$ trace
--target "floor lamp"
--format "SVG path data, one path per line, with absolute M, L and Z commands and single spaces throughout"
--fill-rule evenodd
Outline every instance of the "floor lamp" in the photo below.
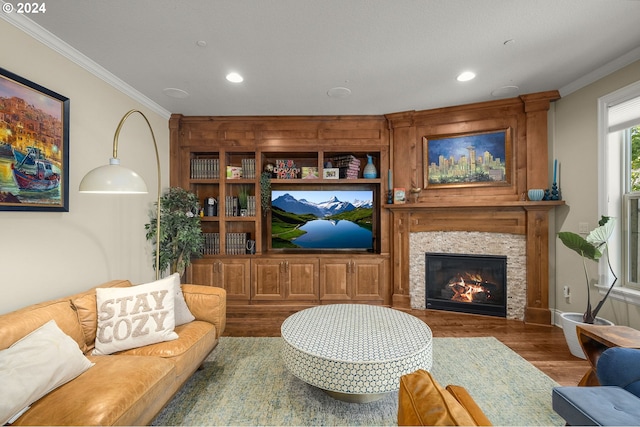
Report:
M 84 193 L 109 194 L 148 194 L 147 187 L 142 177 L 134 171 L 124 167 L 120 166 L 120 161 L 117 156 L 118 142 L 118 138 L 122 127 L 125 121 L 132 115 L 138 113 L 143 117 L 149 128 L 153 141 L 155 151 L 157 166 L 157 185 L 156 238 L 155 260 L 156 280 L 158 280 L 160 273 L 159 269 L 160 247 L 160 208 L 161 186 L 161 174 L 160 163 L 157 144 L 153 130 L 147 117 L 140 111 L 135 109 L 127 112 L 120 121 L 115 132 L 113 142 L 113 157 L 109 160 L 109 164 L 95 168 L 86 174 L 83 178 L 79 186 L 79 192 Z

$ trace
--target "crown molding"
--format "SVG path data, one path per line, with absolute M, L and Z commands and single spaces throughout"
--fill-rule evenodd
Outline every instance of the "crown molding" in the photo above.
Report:
M 164 118 L 169 120 L 171 113 L 120 79 L 76 49 L 69 45 L 22 14 L 12 13 L 2 13 L 0 16 L 6 21 L 10 23 L 35 39 L 107 83 L 113 87 L 146 107 Z M 3 5 L 5 1 L 0 1 Z
M 603 78 L 639 60 L 640 60 L 640 46 L 597 69 L 560 88 L 559 92 L 562 97 L 566 96 Z

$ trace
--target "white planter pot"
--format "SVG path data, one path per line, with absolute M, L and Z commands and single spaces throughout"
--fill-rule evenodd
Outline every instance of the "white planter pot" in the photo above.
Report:
M 587 359 L 578 340 L 577 331 L 576 326 L 583 323 L 583 313 L 576 313 L 566 312 L 561 314 L 561 323 L 567 344 L 570 350 L 571 354 L 582 359 Z M 599 325 L 614 325 L 614 323 L 605 319 L 597 317 L 595 320 L 594 324 Z

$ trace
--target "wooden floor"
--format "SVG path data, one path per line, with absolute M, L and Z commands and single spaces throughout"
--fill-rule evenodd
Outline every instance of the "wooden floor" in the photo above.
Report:
M 474 337 L 493 336 L 523 357 L 561 385 L 577 385 L 589 367 L 588 361 L 571 356 L 565 341 L 562 329 L 552 326 L 529 325 L 519 321 L 495 317 L 464 314 L 431 310 L 413 310 L 409 312 L 426 322 L 431 329 L 434 337 Z M 237 337 L 250 336 L 280 336 L 280 325 L 294 310 L 276 310 L 272 308 L 262 313 L 258 312 L 254 315 L 236 315 L 232 307 L 228 307 L 227 324 L 224 335 Z

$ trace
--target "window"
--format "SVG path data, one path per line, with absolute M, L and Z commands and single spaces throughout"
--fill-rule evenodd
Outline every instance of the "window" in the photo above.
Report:
M 624 273 L 623 280 L 624 285 L 640 289 L 640 126 L 635 126 L 620 131 L 622 144 L 626 152 L 625 171 L 624 177 L 625 191 L 623 199 L 623 221 L 624 226 L 623 237 L 623 248 L 624 260 L 623 269 Z
M 611 260 L 624 260 L 618 265 L 614 265 L 614 269 L 621 272 L 620 277 L 622 287 L 618 287 L 612 293 L 612 297 L 640 304 L 640 81 L 599 99 L 599 174 L 600 178 L 599 209 L 602 214 L 619 218 L 619 232 L 610 241 L 610 249 Z M 611 283 L 607 266 L 600 263 L 600 283 Z

